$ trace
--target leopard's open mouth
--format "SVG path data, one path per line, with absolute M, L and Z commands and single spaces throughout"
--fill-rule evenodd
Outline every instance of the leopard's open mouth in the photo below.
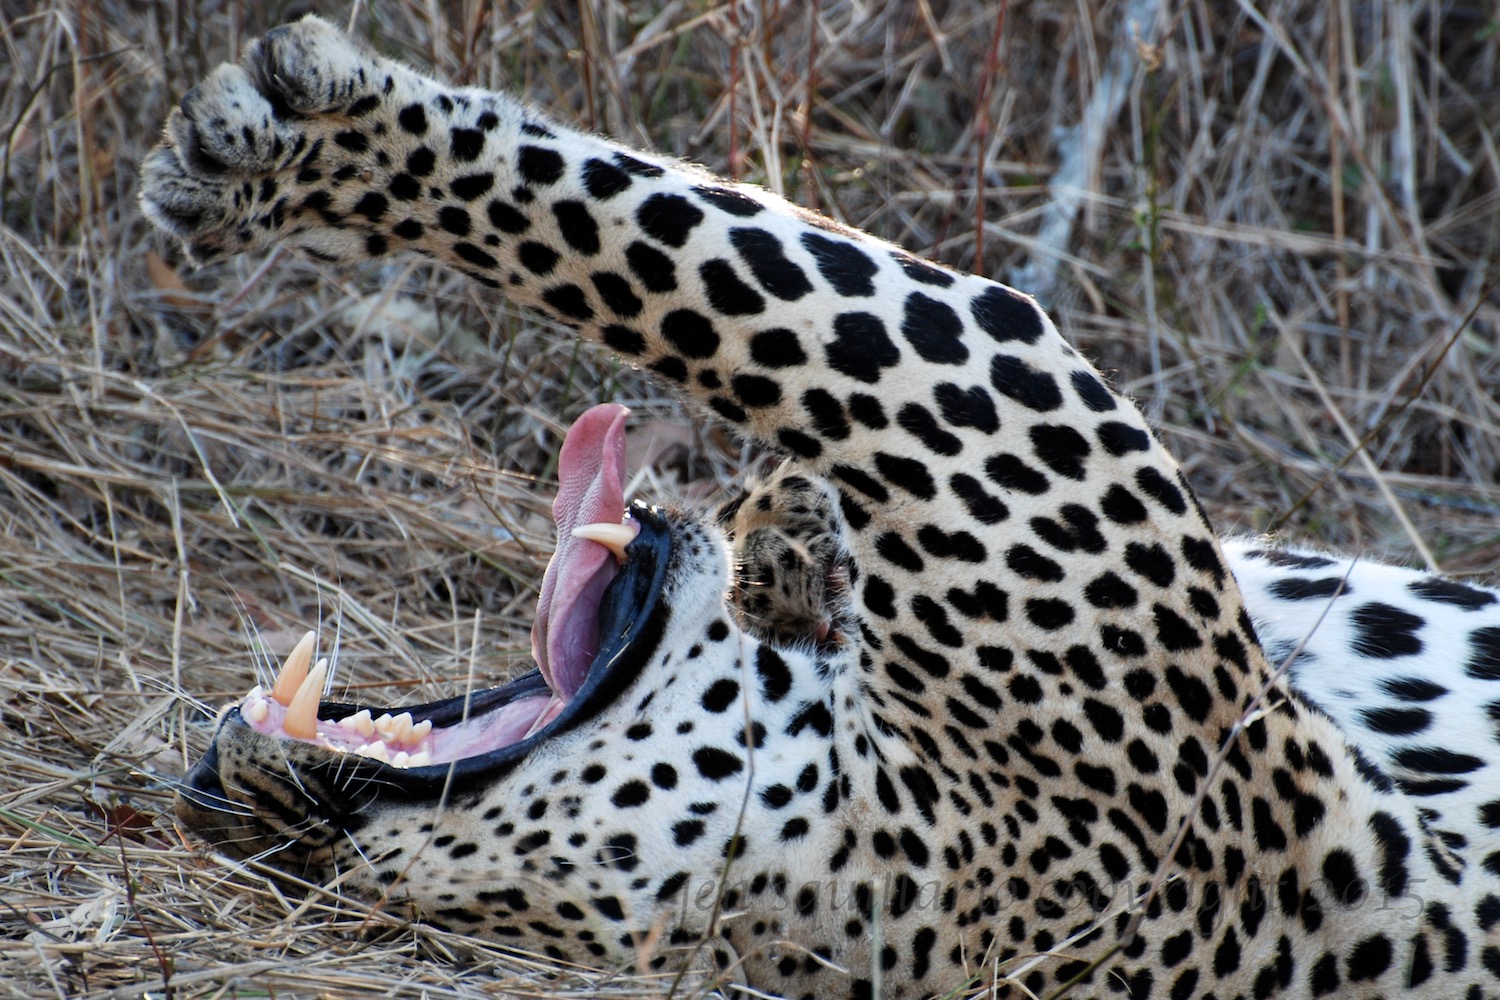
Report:
M 585 413 L 570 430 L 559 457 L 560 490 L 554 509 L 559 544 L 544 578 L 532 640 L 538 668 L 506 685 L 432 703 L 396 709 L 321 701 L 327 675 L 327 661 L 312 664 L 315 635 L 309 632 L 286 662 L 270 691 L 258 686 L 225 715 L 222 725 L 245 725 L 262 734 L 322 748 L 342 758 L 355 757 L 401 770 L 400 782 L 414 786 L 506 770 L 540 742 L 587 719 L 612 702 L 637 675 L 657 645 L 663 624 L 658 601 L 672 549 L 668 524 L 660 514 L 638 502 L 627 510 L 623 499 L 625 407 L 600 405 Z M 208 775 L 189 775 L 189 791 Z M 212 752 L 198 766 L 215 769 Z

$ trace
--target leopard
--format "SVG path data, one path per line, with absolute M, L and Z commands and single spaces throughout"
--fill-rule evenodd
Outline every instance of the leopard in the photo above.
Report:
M 177 795 L 180 820 L 214 849 L 414 912 L 425 923 L 571 963 L 641 971 L 701 971 L 728 994 L 792 997 L 1500 997 L 1500 596 L 1480 586 L 1369 561 L 1220 538 L 1140 410 L 1091 367 L 1032 298 L 982 276 L 954 271 L 753 187 L 571 128 L 506 94 L 440 83 L 313 17 L 271 31 L 186 93 L 142 169 L 142 210 L 199 264 L 281 246 L 347 268 L 412 253 L 449 267 L 612 352 L 786 463 L 719 514 L 623 497 L 625 408 L 605 402 L 578 416 L 558 456 L 557 551 L 543 578 L 532 641 L 537 668 L 507 685 L 408 708 L 332 701 L 311 633 L 273 685 L 227 707 Z

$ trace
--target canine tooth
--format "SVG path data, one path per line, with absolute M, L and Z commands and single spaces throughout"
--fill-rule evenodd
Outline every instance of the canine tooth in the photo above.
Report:
M 419 742 L 430 734 L 434 725 L 429 718 L 413 725 L 410 737 L 411 742 Z
M 307 674 L 288 706 L 282 724 L 283 731 L 291 737 L 302 740 L 314 740 L 317 734 L 317 709 L 329 666 L 326 660 L 321 660 Z
M 591 540 L 605 547 L 614 554 L 617 560 L 623 563 L 627 559 L 626 548 L 637 536 L 639 529 L 632 524 L 620 523 L 593 523 L 575 527 L 572 532 L 573 537 Z
M 294 697 L 301 688 L 311 665 L 316 643 L 316 632 L 308 631 L 297 644 L 279 672 L 271 692 L 271 697 L 284 707 L 289 707 Z
M 254 695 L 246 701 L 241 711 L 241 717 L 253 725 L 261 723 L 266 719 L 269 713 L 269 706 L 266 700 L 258 695 Z

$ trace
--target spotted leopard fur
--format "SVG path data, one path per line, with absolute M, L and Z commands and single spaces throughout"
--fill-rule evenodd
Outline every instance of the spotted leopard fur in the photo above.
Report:
M 498 94 L 445 86 L 368 52 L 312 18 L 270 34 L 186 96 L 145 168 L 145 211 L 203 261 L 282 244 L 346 264 L 409 251 L 429 256 L 567 324 L 709 408 L 743 434 L 792 456 L 792 467 L 740 512 L 740 609 L 728 607 L 733 564 L 719 529 L 685 512 L 668 515 L 675 549 L 651 625 L 655 652 L 630 686 L 586 724 L 552 738 L 494 783 L 446 787 L 442 804 L 413 794 L 373 765 L 335 765 L 319 748 L 224 727 L 211 752 L 238 813 L 191 817 L 211 836 L 373 895 L 409 899 L 429 921 L 574 960 L 659 966 L 687 960 L 670 946 L 700 943 L 729 980 L 785 996 L 1069 995 L 1073 997 L 1500 996 L 1499 618 L 1493 593 L 1392 570 L 1238 548 L 1231 568 L 1177 469 L 1133 406 L 1102 381 L 1027 297 L 981 278 L 954 273 L 779 201 L 568 129 Z M 1275 669 L 1311 633 L 1285 680 Z

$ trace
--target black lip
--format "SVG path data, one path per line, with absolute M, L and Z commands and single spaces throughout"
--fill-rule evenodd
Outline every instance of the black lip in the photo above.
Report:
M 519 764 L 537 745 L 584 722 L 615 701 L 634 680 L 657 649 L 669 612 L 659 599 L 672 551 L 671 532 L 663 515 L 637 500 L 628 511 L 641 530 L 628 549 L 628 559 L 606 589 L 600 604 L 600 648 L 579 690 L 556 719 L 540 732 L 508 746 L 468 758 L 422 767 L 398 769 L 352 754 L 330 755 L 329 760 L 295 765 L 298 773 L 325 771 L 323 787 L 343 789 L 344 796 L 357 796 L 360 789 L 379 788 L 380 798 L 435 799 L 445 794 L 456 796 L 489 784 Z M 435 726 L 449 725 L 490 712 L 520 698 L 542 693 L 548 690 L 539 672 L 535 670 L 505 685 L 400 710 L 432 720 Z M 341 718 L 367 707 L 374 713 L 392 709 L 324 701 L 319 708 L 319 718 Z M 227 713 L 222 725 L 247 726 L 236 707 Z M 345 814 L 358 809 L 359 803 L 347 800 L 331 811 Z M 212 750 L 194 769 L 195 773 L 215 757 Z

